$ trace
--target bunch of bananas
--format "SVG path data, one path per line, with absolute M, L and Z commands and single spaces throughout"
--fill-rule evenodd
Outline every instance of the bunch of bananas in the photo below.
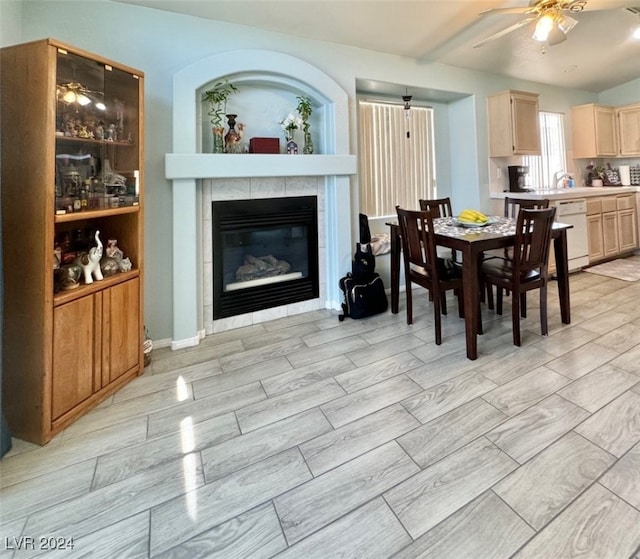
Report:
M 479 224 L 486 223 L 489 218 L 484 214 L 476 210 L 468 209 L 464 209 L 458 217 L 459 221 L 467 223 L 474 223 Z

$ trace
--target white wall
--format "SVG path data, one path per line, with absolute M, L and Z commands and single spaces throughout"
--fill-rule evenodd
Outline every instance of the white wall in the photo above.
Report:
M 262 48 L 287 53 L 314 65 L 337 81 L 350 95 L 351 152 L 357 154 L 357 141 L 355 112 L 356 78 L 365 78 L 404 85 L 464 93 L 472 97 L 450 105 L 448 111 L 450 161 L 438 163 L 449 167 L 442 172 L 443 194 L 449 189 L 457 207 L 460 199 L 489 210 L 489 193 L 485 99 L 487 94 L 509 88 L 540 92 L 541 109 L 566 112 L 571 105 L 599 101 L 595 93 L 548 86 L 398 57 L 346 46 L 302 39 L 291 36 L 102 0 L 84 1 L 33 0 L 18 2 L 0 0 L 3 9 L 1 46 L 49 37 L 61 40 L 144 71 L 146 80 L 145 111 L 146 179 L 145 247 L 146 251 L 145 322 L 155 340 L 171 338 L 171 272 L 173 255 L 171 249 L 171 192 L 169 183 L 164 177 L 163 155 L 171 151 L 172 76 L 183 67 L 217 52 L 235 49 Z M 354 223 L 357 217 L 357 179 L 353 179 Z

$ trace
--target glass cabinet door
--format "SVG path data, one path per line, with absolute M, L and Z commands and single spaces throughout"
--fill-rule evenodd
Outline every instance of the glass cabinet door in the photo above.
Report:
M 56 88 L 56 143 L 55 156 L 56 182 L 55 186 L 56 214 L 61 214 L 109 209 L 138 204 L 138 170 L 141 164 L 138 160 L 139 122 L 139 78 L 127 72 L 58 48 L 57 57 Z

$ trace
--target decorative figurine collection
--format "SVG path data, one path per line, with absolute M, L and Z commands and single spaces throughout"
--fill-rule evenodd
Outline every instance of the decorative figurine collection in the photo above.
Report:
M 126 272 L 132 270 L 132 264 L 129 258 L 125 258 L 122 250 L 118 247 L 117 239 L 113 238 L 108 239 L 106 249 L 100 239 L 100 231 L 83 230 L 79 229 L 72 233 L 66 232 L 61 233 L 57 236 L 54 248 L 54 292 L 76 289 L 82 280 L 84 284 L 90 284 L 120 272 Z M 95 246 L 89 248 L 89 238 L 94 240 Z

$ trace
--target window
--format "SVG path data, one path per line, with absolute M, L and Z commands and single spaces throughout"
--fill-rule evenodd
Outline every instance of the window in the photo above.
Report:
M 365 101 L 359 101 L 359 157 L 360 211 L 372 217 L 396 215 L 396 204 L 406 208 L 418 208 L 418 199 L 435 197 L 435 167 L 433 119 L 433 109 L 424 107 L 411 107 L 407 119 L 404 106 Z
M 556 172 L 561 171 L 566 171 L 566 158 L 564 136 L 564 117 L 563 113 L 539 112 L 541 143 L 541 155 L 524 157 L 523 165 L 529 166 L 530 183 L 541 189 L 556 188 Z

